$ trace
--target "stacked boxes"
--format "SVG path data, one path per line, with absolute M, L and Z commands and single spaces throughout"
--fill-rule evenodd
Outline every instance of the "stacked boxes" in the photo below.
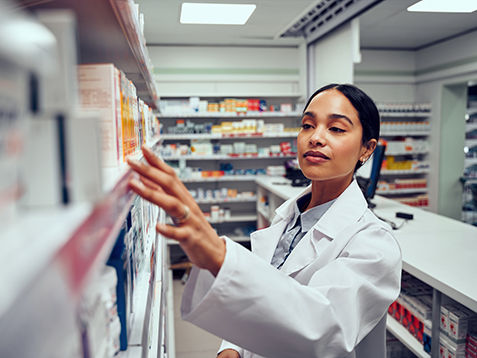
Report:
M 127 349 L 134 311 L 134 291 L 139 275 L 151 273 L 151 269 L 149 263 L 153 260 L 154 250 L 154 229 L 159 211 L 157 206 L 153 205 L 139 197 L 137 197 L 134 202 L 120 232 L 115 245 L 107 262 L 107 266 L 111 266 L 116 270 L 117 278 L 116 294 L 117 300 L 117 310 L 121 327 L 120 338 L 120 349 L 124 351 Z
M 425 321 L 431 319 L 432 313 L 432 288 L 426 284 L 406 273 L 403 273 L 402 282 L 402 290 L 397 300 L 389 308 L 388 313 L 392 316 L 400 323 L 420 342 L 424 344 L 425 343 L 424 334 Z M 427 342 L 430 338 L 425 338 Z
M 452 304 L 445 304 L 440 307 L 440 335 L 439 344 L 441 357 L 450 358 L 457 358 L 472 357 L 472 346 L 473 333 L 477 328 L 477 315 L 476 313 L 457 303 Z M 469 353 L 465 352 L 469 349 Z M 470 342 L 467 344 L 467 339 Z
M 119 70 L 112 64 L 98 64 L 96 65 L 79 65 L 79 74 L 80 102 L 82 108 L 86 111 L 96 113 L 101 119 L 101 132 L 103 159 L 103 167 L 115 167 L 126 161 L 126 156 L 133 155 L 140 150 L 141 145 L 150 142 L 159 135 L 159 124 L 152 111 L 144 102 L 137 97 L 136 88 L 123 72 Z

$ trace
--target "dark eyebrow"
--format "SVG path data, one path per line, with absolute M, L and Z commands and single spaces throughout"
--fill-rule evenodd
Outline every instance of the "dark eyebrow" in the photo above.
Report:
M 328 116 L 328 118 L 333 119 L 344 119 L 349 122 L 352 126 L 354 126 L 353 122 L 346 116 L 344 115 L 333 113 Z
M 329 120 L 330 119 L 344 119 L 349 122 L 353 127 L 354 125 L 353 123 L 347 116 L 335 113 L 328 115 Z M 303 118 L 305 116 L 309 116 L 313 118 L 317 118 L 316 117 L 315 113 L 311 112 L 304 112 L 303 114 Z

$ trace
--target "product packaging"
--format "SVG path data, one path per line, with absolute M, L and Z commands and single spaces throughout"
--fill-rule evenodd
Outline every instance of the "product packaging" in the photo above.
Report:
M 80 102 L 83 110 L 93 113 L 100 117 L 103 166 L 108 167 L 115 167 L 119 165 L 123 162 L 124 155 L 123 150 L 123 123 L 121 109 L 121 77 L 120 73 L 113 64 L 100 64 L 96 65 L 80 65 L 78 70 L 80 93 Z

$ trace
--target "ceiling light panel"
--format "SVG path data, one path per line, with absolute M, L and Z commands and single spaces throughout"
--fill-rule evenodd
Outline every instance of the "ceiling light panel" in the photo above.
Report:
M 202 24 L 225 25 L 244 25 L 248 20 L 256 8 L 256 5 L 252 4 L 229 4 L 207 3 L 182 3 L 180 21 L 183 24 Z
M 411 6 L 407 10 L 411 12 L 433 12 L 456 13 L 469 13 L 473 12 L 477 10 L 477 0 L 451 0 L 453 1 L 445 0 L 422 0 Z

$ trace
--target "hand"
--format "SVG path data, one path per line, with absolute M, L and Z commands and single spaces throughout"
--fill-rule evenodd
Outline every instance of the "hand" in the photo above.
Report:
M 230 349 L 226 349 L 221 352 L 220 353 L 217 357 L 218 358 L 241 358 L 239 354 L 236 350 Z
M 225 243 L 216 233 L 204 216 L 198 205 L 192 197 L 187 189 L 177 176 L 174 170 L 158 157 L 147 147 L 143 146 L 142 151 L 148 164 L 133 160 L 127 160 L 130 167 L 140 175 L 140 181 L 132 178 L 129 182 L 130 188 L 140 196 L 163 209 L 173 218 L 184 218 L 184 221 L 174 226 L 157 223 L 156 230 L 164 236 L 178 241 L 192 263 L 201 268 L 206 269 L 216 276 L 225 258 Z M 190 210 L 190 215 L 187 215 L 186 205 Z

